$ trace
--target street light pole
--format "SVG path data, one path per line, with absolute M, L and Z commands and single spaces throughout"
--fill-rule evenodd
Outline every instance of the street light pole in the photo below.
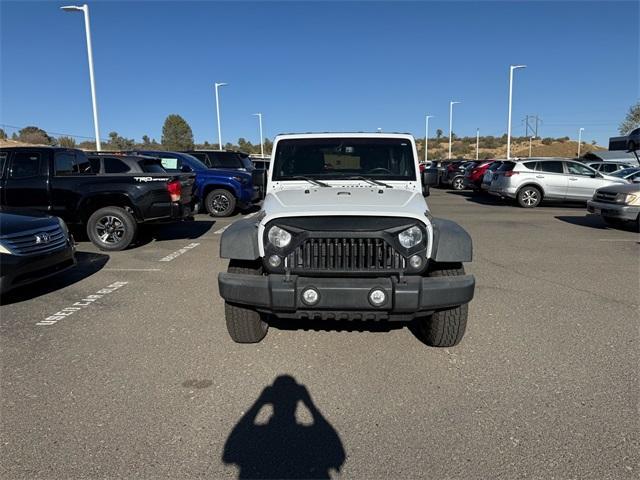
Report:
M 258 117 L 259 121 L 260 142 L 261 152 L 261 157 L 264 158 L 264 145 L 263 138 L 262 117 L 262 113 L 255 113 L 253 115 Z
M 510 65 L 509 82 L 509 94 L 508 117 L 508 121 L 507 144 L 507 159 L 510 159 L 511 149 L 511 134 L 512 112 L 512 102 L 513 80 L 513 74 L 514 70 L 522 68 L 526 68 L 526 65 Z
M 218 91 L 219 87 L 229 85 L 226 83 L 214 83 L 215 88 L 216 108 L 217 117 L 218 135 L 218 140 L 219 150 L 223 150 L 222 142 L 221 129 L 220 113 L 219 104 L 219 95 Z
M 581 141 L 582 133 L 584 130 L 585 129 L 581 127 L 580 129 L 579 127 L 578 145 L 578 152 L 577 156 L 580 157 L 581 149 Z
M 480 159 L 479 158 L 479 128 L 477 128 L 476 141 L 476 160 Z
M 431 115 L 426 115 L 425 118 L 425 162 L 429 161 L 428 160 L 428 137 L 429 123 L 429 119 L 434 117 Z
M 96 150 L 101 152 L 101 146 L 99 128 L 97 105 L 95 83 L 93 61 L 92 47 L 90 26 L 89 7 L 86 3 L 81 6 L 64 6 L 59 8 L 64 11 L 71 12 L 78 11 L 82 11 L 84 15 L 85 28 L 89 70 L 91 94 L 95 136 Z
M 448 159 L 451 159 L 452 141 L 452 119 L 453 105 L 461 103 L 462 102 L 456 101 L 450 101 L 449 123 L 449 144 L 448 155 Z
M 531 158 L 532 154 L 532 139 L 535 137 L 530 137 L 529 142 L 529 158 Z

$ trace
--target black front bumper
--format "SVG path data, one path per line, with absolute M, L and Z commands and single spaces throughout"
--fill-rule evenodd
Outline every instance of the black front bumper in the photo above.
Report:
M 474 294 L 475 278 L 471 275 L 452 277 L 434 277 L 404 276 L 401 280 L 394 277 L 370 278 L 332 278 L 306 277 L 291 275 L 288 280 L 285 275 L 256 276 L 230 273 L 220 273 L 218 277 L 220 295 L 229 303 L 252 306 L 261 311 L 270 312 L 282 317 L 336 319 L 376 319 L 403 320 L 413 318 L 419 313 L 427 313 L 464 304 L 472 300 Z M 370 303 L 369 295 L 373 289 L 384 290 L 387 302 L 377 307 Z M 318 303 L 312 306 L 306 304 L 302 298 L 302 292 L 309 288 L 314 288 L 319 294 Z
M 39 255 L 30 255 L 24 256 L 4 254 L 0 254 L 0 293 L 4 293 L 12 289 L 38 281 L 61 272 L 76 265 L 75 252 L 75 247 L 71 244 L 67 244 L 64 248 L 58 251 Z

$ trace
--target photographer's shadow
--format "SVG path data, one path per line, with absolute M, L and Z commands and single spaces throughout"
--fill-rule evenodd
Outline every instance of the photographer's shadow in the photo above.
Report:
M 293 377 L 286 375 L 276 377 L 273 385 L 266 387 L 255 402 L 234 427 L 225 444 L 222 459 L 225 464 L 235 464 L 239 469 L 238 479 L 330 479 L 330 470 L 339 471 L 345 459 L 345 452 L 340 438 L 335 430 L 315 406 L 306 387 L 297 383 Z M 312 424 L 299 423 L 295 416 L 299 403 L 307 409 L 311 416 Z M 272 414 L 268 420 L 258 423 L 261 412 L 268 405 L 272 406 Z

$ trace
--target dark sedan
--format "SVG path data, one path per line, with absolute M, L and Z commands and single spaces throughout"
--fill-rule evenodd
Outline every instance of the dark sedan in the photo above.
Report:
M 30 213 L 2 210 L 0 214 L 0 293 L 5 293 L 11 289 L 43 279 L 76 265 L 74 241 L 63 220 L 56 217 L 29 212 Z

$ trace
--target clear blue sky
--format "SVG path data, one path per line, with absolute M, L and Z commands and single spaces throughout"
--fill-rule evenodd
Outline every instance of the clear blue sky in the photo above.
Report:
M 528 68 L 517 72 L 514 94 L 514 135 L 524 135 L 522 120 L 526 114 L 540 114 L 542 136 L 576 136 L 578 127 L 585 127 L 584 139 L 606 144 L 630 105 L 639 99 L 639 2 L 371 2 L 367 3 L 247 2 L 139 2 L 90 1 L 97 89 L 102 138 L 111 130 L 139 140 L 144 133 L 159 140 L 164 119 L 170 113 L 180 113 L 192 126 L 196 142 L 217 142 L 213 82 L 229 82 L 221 91 L 223 141 L 235 141 L 242 136 L 255 143 L 259 136 L 254 112 L 264 112 L 265 136 L 294 131 L 376 130 L 410 132 L 423 137 L 425 113 L 433 114 L 429 131 L 448 130 L 448 101 L 459 100 L 454 116 L 454 131 L 459 135 L 474 135 L 478 126 L 482 134 L 502 135 L 506 130 L 509 63 L 528 64 Z M 50 131 L 92 137 L 93 131 L 87 63 L 82 14 L 61 12 L 58 7 L 71 2 L 12 2 L 0 1 L 1 97 L 0 123 L 19 126 L 36 125 Z

